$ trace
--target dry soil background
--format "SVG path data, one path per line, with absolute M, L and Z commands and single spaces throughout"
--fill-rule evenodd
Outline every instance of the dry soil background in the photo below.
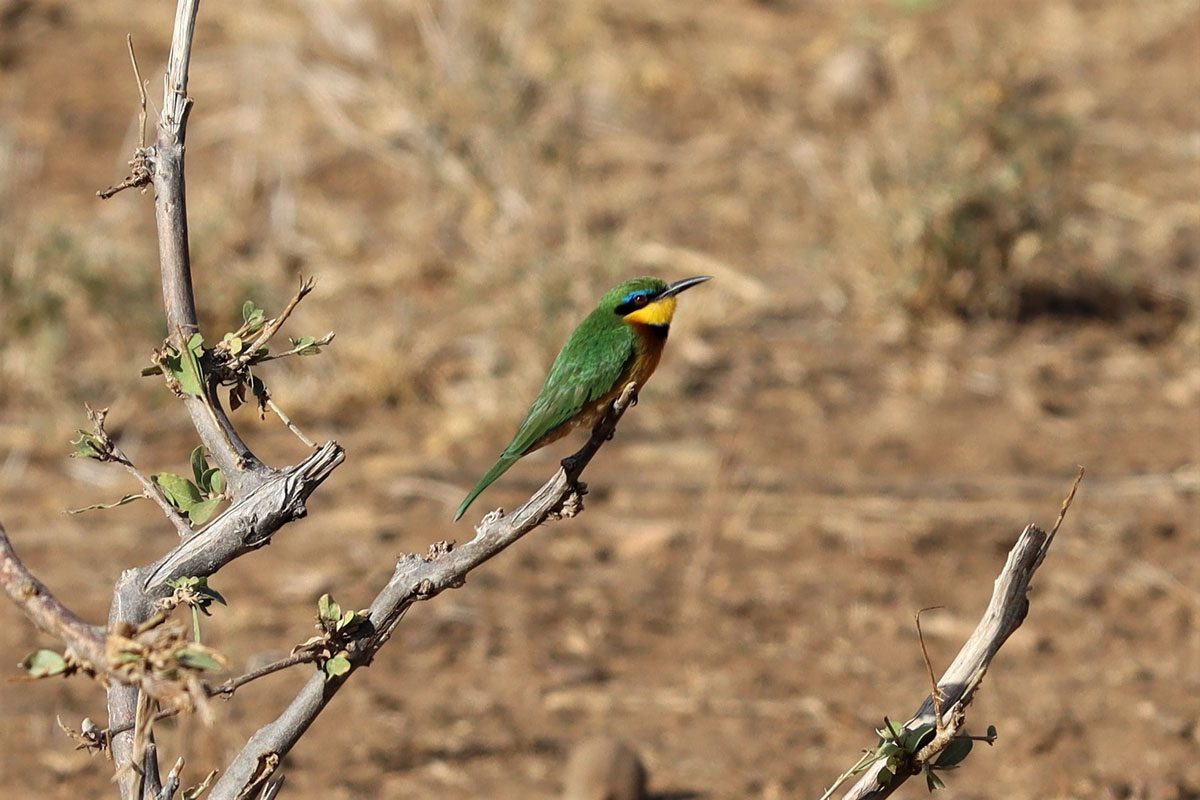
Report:
M 311 436 L 343 441 L 350 457 L 311 503 L 311 516 L 215 580 L 231 603 L 207 624 L 208 637 L 239 667 L 282 652 L 309 635 L 316 597 L 330 590 L 348 606 L 365 605 L 401 553 L 470 531 L 448 523 L 454 505 L 506 440 L 564 335 L 606 287 L 630 273 L 717 276 L 684 298 L 665 364 L 588 476 L 593 492 L 583 517 L 536 532 L 456 591 L 412 612 L 383 656 L 347 688 L 285 764 L 291 797 L 554 798 L 570 744 L 594 732 L 618 733 L 642 751 L 659 798 L 811 798 L 865 746 L 882 714 L 904 718 L 927 689 L 911 612 L 939 604 L 926 626 L 934 661 L 945 664 L 975 622 L 1005 553 L 1026 521 L 1050 523 L 1078 463 L 1090 474 L 1034 590 L 1032 614 L 989 673 L 971 719 L 1001 734 L 949 779 L 948 797 L 1189 799 L 1200 796 L 1200 140 L 1200 2 L 930 1 L 871 2 L 419 2 L 208 2 L 202 5 L 193 69 L 188 171 L 196 281 L 205 325 L 227 330 L 245 297 L 277 308 L 304 274 L 321 282 L 293 319 L 292 335 L 339 333 L 328 353 L 263 371 L 276 396 Z M 173 3 L 0 0 L 0 517 L 31 566 L 71 605 L 99 622 L 118 571 L 166 549 L 173 534 L 148 504 L 70 518 L 61 509 L 112 499 L 131 489 L 123 475 L 65 458 L 84 401 L 108 406 L 125 448 L 149 471 L 182 470 L 193 441 L 180 407 L 137 371 L 162 337 L 150 198 L 129 192 L 102 203 L 92 193 L 120 179 L 137 137 L 134 86 L 123 47 L 132 32 L 155 98 Z M 53 720 L 104 719 L 97 687 L 74 682 L 0 683 L 0 795 L 91 798 L 112 795 L 108 764 L 73 751 Z M 193 775 L 222 764 L 240 740 L 278 709 L 302 676 L 285 674 L 252 686 L 218 711 L 215 732 L 188 720 L 172 725 L 164 746 L 185 751 Z M 557 450 L 516 467 L 476 507 L 511 506 L 552 471 Z M 46 644 L 8 604 L 0 604 L 0 661 L 12 679 L 24 653 Z M 237 415 L 259 452 L 282 464 L 304 450 L 279 424 Z

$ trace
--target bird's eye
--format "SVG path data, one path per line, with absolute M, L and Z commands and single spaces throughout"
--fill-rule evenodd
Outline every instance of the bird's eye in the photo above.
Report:
M 637 295 L 633 301 L 636 306 L 644 306 L 648 299 L 646 295 Z

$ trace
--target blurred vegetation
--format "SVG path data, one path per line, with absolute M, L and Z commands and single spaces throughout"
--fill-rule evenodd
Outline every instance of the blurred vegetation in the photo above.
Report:
M 431 443 L 452 444 L 509 417 L 499 398 L 534 386 L 565 332 L 606 286 L 629 273 L 717 271 L 719 281 L 687 328 L 703 337 L 818 305 L 885 337 L 941 320 L 1109 325 L 1132 341 L 1169 342 L 1188 315 L 1197 284 L 1197 241 L 1182 133 L 1142 143 L 1135 117 L 1120 115 L 1123 79 L 1104 65 L 1133 46 L 1153 55 L 1153 103 L 1170 103 L 1183 87 L 1172 15 L 1141 19 L 1128 35 L 1096 48 L 1091 34 L 1128 24 L 1118 11 L 1032 5 L 1032 30 L 985 4 L 894 3 L 803 7 L 789 3 L 620 6 L 600 2 L 392 5 L 348 0 L 333 4 L 265 5 L 203 15 L 193 89 L 198 109 L 188 146 L 194 270 L 204 319 L 223 331 L 245 299 L 276 308 L 301 274 L 319 277 L 318 293 L 302 312 L 307 330 L 339 330 L 333 359 L 280 381 L 318 415 L 400 404 L 421 408 Z M 119 47 L 126 25 L 107 11 L 23 3 L 2 36 L 8 82 L 0 97 L 0 229 L 0 402 L 78 400 L 120 391 L 112 365 L 141 363 L 159 337 L 149 199 L 129 193 L 102 204 L 90 194 L 120 177 L 134 133 L 129 80 Z M 63 81 L 65 66 L 34 49 L 67 46 L 80 26 L 88 26 L 94 84 Z M 134 31 L 148 71 L 161 54 L 165 14 L 139 19 Z M 49 158 L 44 134 L 58 124 L 70 140 L 72 159 Z M 34 85 L 62 86 L 51 101 L 28 91 Z M 698 364 L 714 364 L 711 351 L 683 349 Z M 83 363 L 71 358 L 84 342 L 94 355 Z

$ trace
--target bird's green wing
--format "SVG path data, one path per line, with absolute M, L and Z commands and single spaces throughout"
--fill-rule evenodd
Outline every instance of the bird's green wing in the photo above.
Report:
M 634 334 L 624 325 L 616 328 L 594 324 L 599 321 L 607 321 L 608 313 L 603 316 L 593 315 L 577 329 L 557 356 L 542 389 L 514 437 L 496 462 L 480 480 L 459 506 L 454 519 L 459 520 L 474 500 L 521 457 L 532 450 L 545 436 L 566 423 L 613 388 L 634 356 Z
M 597 401 L 614 388 L 634 354 L 633 336 L 619 330 L 610 332 L 605 341 L 573 336 L 558 355 L 540 392 L 514 437 L 503 453 L 507 456 L 521 456 L 531 451 L 543 437 L 569 421 L 591 404 Z

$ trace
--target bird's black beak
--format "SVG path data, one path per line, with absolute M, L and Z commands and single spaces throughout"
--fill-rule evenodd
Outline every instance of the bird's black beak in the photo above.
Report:
M 711 279 L 712 276 L 696 276 L 677 281 L 668 285 L 654 300 L 661 300 L 676 295 L 694 286 L 698 285 Z

